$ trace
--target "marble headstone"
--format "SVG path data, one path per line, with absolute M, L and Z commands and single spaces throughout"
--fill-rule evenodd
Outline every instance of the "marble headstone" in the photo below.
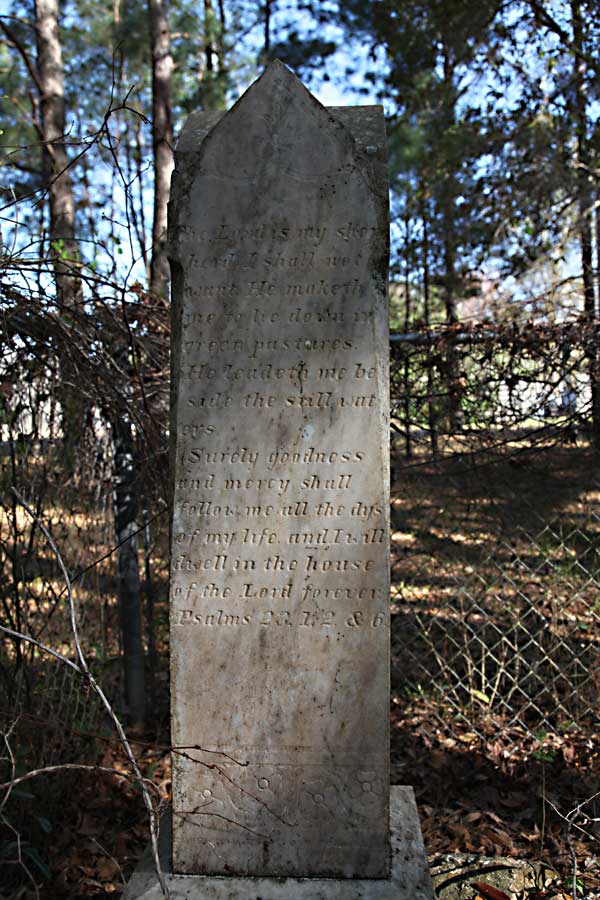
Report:
M 389 877 L 389 779 L 388 310 L 387 306 L 388 206 L 383 115 L 380 107 L 325 109 L 281 63 L 272 63 L 229 112 L 191 115 L 178 144 L 170 213 L 170 252 L 173 272 L 172 453 L 174 476 L 171 587 L 171 671 L 173 768 L 173 867 L 174 873 L 378 879 Z

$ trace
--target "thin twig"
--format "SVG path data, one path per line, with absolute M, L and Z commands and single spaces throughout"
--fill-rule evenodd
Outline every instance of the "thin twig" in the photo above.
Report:
M 23 775 L 0 784 L 0 790 L 7 790 L 12 788 L 21 783 L 42 775 L 53 774 L 66 770 L 74 770 L 96 772 L 113 775 L 129 780 L 133 780 L 137 783 L 140 780 L 129 772 L 124 772 L 116 768 L 93 765 L 74 763 L 65 763 L 55 765 L 47 766 L 32 770 Z M 143 777 L 141 780 L 155 790 L 161 801 L 163 801 L 157 785 L 149 779 Z
M 546 802 L 550 805 L 555 812 L 567 825 L 566 832 L 566 839 L 572 863 L 572 896 L 573 900 L 577 900 L 579 895 L 578 882 L 578 864 L 576 851 L 573 842 L 572 830 L 575 829 L 587 837 L 591 837 L 576 821 L 577 817 L 581 815 L 583 808 L 600 797 L 600 790 L 578 804 L 566 814 L 562 813 L 553 802 L 546 798 Z M 596 820 L 590 819 L 591 823 Z
M 79 674 L 83 674 L 81 668 L 71 660 L 53 650 L 46 645 L 30 636 L 24 634 L 1 625 L 0 626 L 1 631 L 19 640 L 25 641 L 37 647 L 71 668 Z
M 152 853 L 154 863 L 158 880 L 164 897 L 168 900 L 170 896 L 160 862 L 158 847 L 159 827 L 158 817 L 153 805 L 152 799 L 122 725 L 105 694 L 89 669 L 79 641 L 76 611 L 70 578 L 62 557 L 53 539 L 45 525 L 34 512 L 14 486 L 12 490 L 23 507 L 44 535 L 56 558 L 65 579 L 72 631 L 76 649 L 82 673 L 101 701 L 113 723 L 133 771 L 139 783 L 149 819 Z

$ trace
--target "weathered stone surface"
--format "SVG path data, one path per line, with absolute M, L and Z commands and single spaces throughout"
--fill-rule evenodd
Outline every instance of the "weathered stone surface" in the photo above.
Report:
M 174 754 L 174 870 L 179 873 L 384 878 L 389 874 L 388 763 L 389 659 L 387 197 L 382 109 L 327 111 L 282 64 L 274 63 L 227 114 L 192 115 L 179 142 L 171 208 L 170 242 L 173 273 L 173 415 L 174 494 L 171 592 L 172 740 L 186 755 Z
M 433 900 L 434 897 L 412 789 L 407 787 L 392 787 L 390 797 L 392 862 L 390 879 L 355 880 L 249 878 L 237 878 L 173 875 L 170 858 L 170 822 L 164 822 L 161 837 L 161 861 L 172 900 Z M 123 896 L 123 900 L 163 900 L 149 850 L 133 875 Z
M 434 860 L 431 867 L 431 876 L 437 899 L 442 900 L 471 900 L 474 895 L 473 882 L 482 882 L 502 891 L 513 900 L 527 896 L 534 889 L 545 890 L 559 880 L 557 873 L 543 863 L 503 857 L 485 857 L 476 855 L 456 853 L 443 856 L 438 860 Z

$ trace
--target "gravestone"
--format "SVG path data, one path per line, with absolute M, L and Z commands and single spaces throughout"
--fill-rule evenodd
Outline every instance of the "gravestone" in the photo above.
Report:
M 170 251 L 173 277 L 172 456 L 174 475 L 171 577 L 171 661 L 172 733 L 173 758 L 172 884 L 189 890 L 188 875 L 199 876 L 189 897 L 238 897 L 263 896 L 371 898 L 431 897 L 412 797 L 396 798 L 394 825 L 402 814 L 403 841 L 395 837 L 396 859 L 391 869 L 389 797 L 389 636 L 388 195 L 383 115 L 380 107 L 325 109 L 281 63 L 272 63 L 229 112 L 192 114 L 178 143 L 170 212 Z M 398 861 L 412 840 L 410 860 Z

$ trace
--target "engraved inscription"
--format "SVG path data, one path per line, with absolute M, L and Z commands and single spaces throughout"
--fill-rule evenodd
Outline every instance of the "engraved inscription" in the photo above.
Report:
M 389 578 L 387 362 L 386 219 L 387 188 L 383 164 L 365 166 L 354 137 L 307 93 L 284 67 L 275 63 L 193 152 L 179 154 L 173 185 L 170 241 L 175 277 L 173 295 L 173 512 L 171 574 L 173 740 L 177 746 L 214 748 L 173 759 L 174 865 L 179 872 L 338 877 L 385 877 L 390 863 L 387 830 Z M 191 124 L 181 140 L 189 150 L 199 132 Z M 380 118 L 369 144 L 383 145 Z

